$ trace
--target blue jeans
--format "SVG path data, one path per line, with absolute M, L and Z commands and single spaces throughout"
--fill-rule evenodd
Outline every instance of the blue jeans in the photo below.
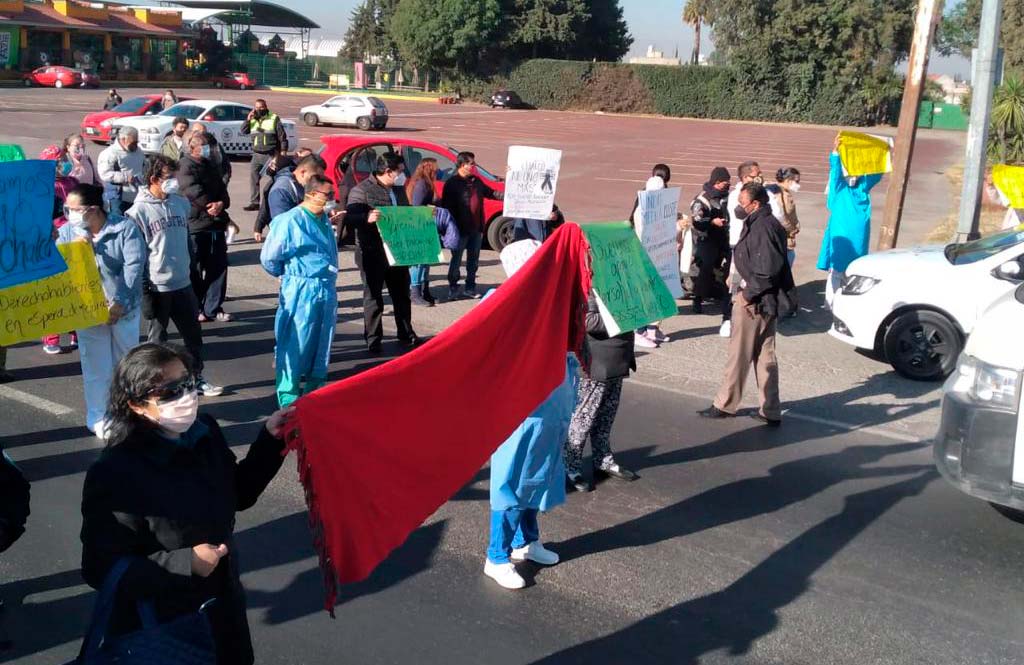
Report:
M 791 268 L 795 261 L 796 253 L 795 249 L 787 249 L 787 256 L 788 262 Z
M 460 279 L 460 266 L 463 252 L 467 252 L 465 286 L 467 290 L 476 289 L 476 277 L 483 237 L 481 232 L 472 232 L 468 234 L 461 235 L 459 243 L 456 249 L 452 250 L 452 254 L 448 272 L 448 279 L 449 285 L 452 289 L 456 288 Z
M 538 510 L 534 509 L 509 508 L 505 510 L 491 510 L 490 540 L 487 552 L 487 559 L 493 563 L 498 564 L 509 563 L 512 550 L 523 547 L 539 539 Z
M 410 268 L 411 287 L 421 287 L 426 284 L 429 278 L 430 265 L 415 265 Z

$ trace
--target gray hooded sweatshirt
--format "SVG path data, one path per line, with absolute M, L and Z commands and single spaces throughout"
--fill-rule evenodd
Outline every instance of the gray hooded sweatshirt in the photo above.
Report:
M 145 239 L 149 252 L 148 265 L 149 281 L 158 292 L 169 292 L 191 287 L 190 264 L 190 242 L 188 218 L 191 207 L 187 199 L 175 193 L 164 199 L 157 198 L 147 189 L 141 189 L 132 206 L 125 214 L 137 224 Z
M 145 156 L 141 149 L 131 152 L 124 149 L 119 142 L 115 140 L 105 149 L 100 153 L 97 159 L 97 172 L 106 187 L 117 191 L 122 201 L 130 205 L 134 200 L 139 190 L 138 182 L 142 179 L 145 165 Z

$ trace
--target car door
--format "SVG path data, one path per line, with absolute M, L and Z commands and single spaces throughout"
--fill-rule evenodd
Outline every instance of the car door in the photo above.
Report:
M 339 192 L 338 200 L 347 203 L 348 192 L 374 172 L 378 157 L 386 153 L 395 151 L 394 146 L 389 143 L 376 143 L 378 144 L 362 145 L 352 149 L 341 157 L 338 161 L 338 169 L 337 180 L 340 184 L 338 188 Z
M 345 123 L 351 125 L 357 124 L 359 118 L 370 114 L 370 108 L 363 99 L 356 97 L 349 97 L 346 109 L 346 118 Z
M 324 102 L 319 108 L 317 112 L 320 118 L 321 122 L 332 124 L 342 123 L 344 115 L 344 97 L 333 97 Z

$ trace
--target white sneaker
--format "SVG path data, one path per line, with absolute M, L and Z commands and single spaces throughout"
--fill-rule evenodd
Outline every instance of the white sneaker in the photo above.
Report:
M 504 588 L 514 590 L 524 588 L 526 584 L 524 579 L 519 575 L 512 563 L 498 564 L 493 563 L 488 559 L 485 564 L 484 572 L 486 576 L 491 578 Z
M 539 541 L 535 541 L 522 548 L 513 549 L 511 556 L 512 559 L 518 561 L 529 560 L 542 565 L 549 566 L 557 564 L 560 560 L 558 554 L 544 547 Z
M 731 337 L 731 321 L 727 320 L 722 323 L 719 333 L 720 337 L 727 338 Z
M 197 391 L 200 396 L 211 397 L 219 396 L 224 393 L 224 388 L 210 383 L 201 377 L 198 378 L 197 385 Z
M 647 349 L 654 348 L 658 348 L 658 344 L 650 339 L 644 335 L 640 334 L 634 334 L 634 347 Z

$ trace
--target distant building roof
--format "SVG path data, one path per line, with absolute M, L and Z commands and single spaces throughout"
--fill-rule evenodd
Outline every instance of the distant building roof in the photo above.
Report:
M 145 35 L 158 38 L 171 38 L 183 36 L 192 36 L 191 32 L 180 27 L 160 25 L 140 19 L 132 8 L 116 5 L 102 5 L 98 3 L 76 3 L 72 0 L 68 0 L 72 7 L 81 6 L 86 10 L 76 17 L 75 11 L 68 11 L 68 15 L 59 11 L 51 2 L 24 2 L 19 12 L 0 11 L 0 23 L 8 23 L 30 27 L 83 29 L 93 31 Z M 157 8 L 147 7 L 151 10 Z
M 343 38 L 335 36 L 312 37 L 309 41 L 306 56 L 336 57 L 346 42 Z M 299 57 L 303 57 L 303 45 L 301 35 L 282 35 L 285 45 L 284 50 L 297 53 Z M 264 46 L 268 45 L 272 35 L 262 35 L 259 40 Z
M 307 17 L 286 7 L 262 0 L 162 0 L 161 5 L 187 8 L 183 13 L 183 18 L 189 21 L 205 20 L 209 18 L 235 14 L 244 17 L 240 22 L 261 26 L 301 29 L 318 29 L 319 25 Z

